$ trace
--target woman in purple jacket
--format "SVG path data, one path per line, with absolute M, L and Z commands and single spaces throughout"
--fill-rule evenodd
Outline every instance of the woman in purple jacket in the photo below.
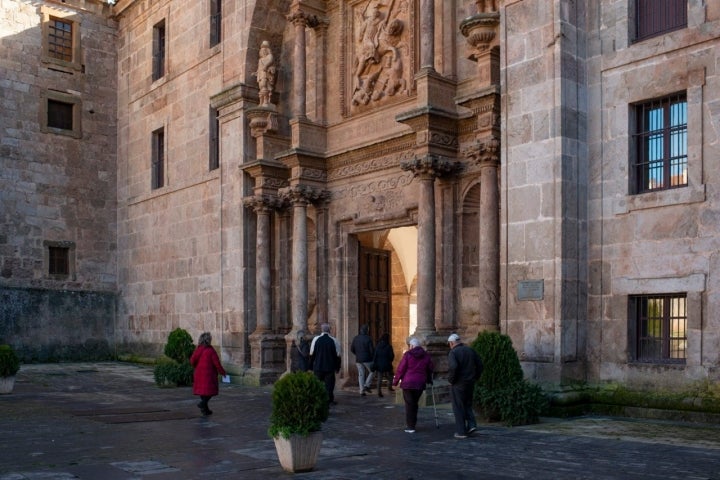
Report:
M 427 384 L 432 382 L 433 364 L 430 355 L 421 347 L 418 339 L 411 337 L 408 341 L 409 350 L 405 352 L 399 364 L 393 380 L 393 386 L 400 384 L 400 388 L 402 388 L 406 414 L 406 427 L 405 432 L 414 434 L 417 420 L 418 408 L 419 400 Z

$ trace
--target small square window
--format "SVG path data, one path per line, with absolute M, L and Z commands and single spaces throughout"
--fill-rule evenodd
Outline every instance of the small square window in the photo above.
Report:
M 684 363 L 687 356 L 687 294 L 677 294 L 638 295 L 630 297 L 630 320 L 634 325 L 635 346 L 634 355 L 636 361 L 640 362 L 663 363 Z
M 42 51 L 41 60 L 48 68 L 66 73 L 82 72 L 81 29 L 80 16 L 45 6 L 41 6 L 42 20 Z
M 634 178 L 633 193 L 640 193 L 688 186 L 688 146 L 687 103 L 686 94 L 682 93 L 633 106 L 636 123 L 636 132 L 633 138 L 635 145 L 635 156 L 632 172 Z
M 54 90 L 48 90 L 43 92 L 39 119 L 41 132 L 67 136 L 78 138 L 82 138 L 81 117 L 81 97 Z
M 69 247 L 48 246 L 48 273 L 51 275 L 68 275 L 70 270 L 69 265 Z
M 47 108 L 47 127 L 69 130 L 73 130 L 73 104 L 50 99 L 48 99 Z

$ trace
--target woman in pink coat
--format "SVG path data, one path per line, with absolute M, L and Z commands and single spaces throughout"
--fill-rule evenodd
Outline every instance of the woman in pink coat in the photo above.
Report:
M 211 345 L 212 338 L 210 332 L 205 332 L 200 335 L 197 347 L 190 358 L 190 363 L 194 367 L 193 388 L 193 394 L 200 396 L 201 401 L 197 404 L 203 415 L 209 415 L 213 413 L 208 407 L 208 403 L 211 397 L 218 395 L 219 391 L 218 375 L 227 375 L 221 364 L 216 351 Z
M 419 400 L 425 388 L 427 383 L 432 383 L 433 365 L 430 354 L 421 347 L 419 339 L 411 338 L 408 341 L 409 350 L 405 352 L 399 364 L 393 380 L 393 386 L 397 386 L 399 383 L 403 393 L 406 415 L 406 427 L 405 432 L 414 434 L 417 420 L 418 408 Z

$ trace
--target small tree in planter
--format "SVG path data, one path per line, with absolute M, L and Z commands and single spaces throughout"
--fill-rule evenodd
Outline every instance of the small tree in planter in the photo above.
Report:
M 321 427 L 322 423 L 327 420 L 329 413 L 329 399 L 324 385 L 310 372 L 299 371 L 287 374 L 275 383 L 272 395 L 272 409 L 268 433 L 275 441 L 276 448 L 281 465 L 285 471 L 293 473 L 309 471 L 313 469 L 317 460 L 322 440 Z
M 0 394 L 6 394 L 11 393 L 14 387 L 15 377 L 20 367 L 20 361 L 13 348 L 10 345 L 4 344 L 0 346 Z
M 520 425 L 538 422 L 540 415 L 546 411 L 549 405 L 548 399 L 540 387 L 525 380 L 520 363 L 509 336 L 491 331 L 483 331 L 471 345 L 482 358 L 484 367 L 480 380 L 476 383 L 474 395 L 474 403 L 488 420 L 495 421 L 501 420 L 508 425 Z

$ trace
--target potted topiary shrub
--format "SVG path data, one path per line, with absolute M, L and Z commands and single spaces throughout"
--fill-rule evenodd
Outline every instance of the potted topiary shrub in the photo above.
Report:
M 324 384 L 310 372 L 299 371 L 285 375 L 275 383 L 272 395 L 272 408 L 268 433 L 274 440 L 279 460 L 283 469 L 291 473 L 311 471 L 314 467 L 318 457 L 322 440 L 321 425 L 329 416 L 329 400 Z
M 8 394 L 12 392 L 14 387 L 16 373 L 19 371 L 20 365 L 20 361 L 13 348 L 10 345 L 4 344 L 0 346 L 0 394 Z

